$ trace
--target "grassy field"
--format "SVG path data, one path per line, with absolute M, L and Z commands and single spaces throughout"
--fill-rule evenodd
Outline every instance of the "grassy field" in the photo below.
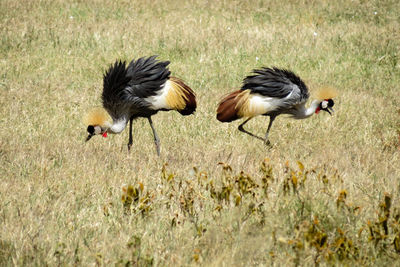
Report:
M 205 1 L 79 1 L 28 1 L 0 0 L 0 265 L 138 265 L 202 265 L 209 266 L 290 265 L 391 265 L 400 259 L 400 2 L 396 0 L 354 1 Z M 131 152 L 127 152 L 128 132 L 105 139 L 98 137 L 85 144 L 86 129 L 81 119 L 89 109 L 100 104 L 103 71 L 117 59 L 129 60 L 156 54 L 162 60 L 170 60 L 172 74 L 185 80 L 197 94 L 198 108 L 194 116 L 183 117 L 176 112 L 159 112 L 153 120 L 161 140 L 161 157 L 157 157 L 150 127 L 145 119 L 134 121 L 134 142 Z M 335 87 L 340 93 L 335 102 L 335 115 L 319 114 L 301 122 L 278 116 L 270 133 L 272 148 L 267 148 L 259 141 L 237 131 L 238 122 L 223 125 L 214 118 L 219 99 L 228 92 L 240 88 L 242 80 L 255 67 L 276 66 L 293 70 L 304 79 L 312 91 L 323 85 Z M 265 133 L 269 119 L 259 117 L 248 123 L 248 129 L 261 135 Z

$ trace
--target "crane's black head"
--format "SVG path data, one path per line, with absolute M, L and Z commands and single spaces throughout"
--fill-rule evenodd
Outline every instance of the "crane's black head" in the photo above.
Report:
M 107 131 L 105 130 L 101 127 L 97 125 L 89 125 L 87 128 L 88 136 L 86 140 L 86 142 L 90 140 L 94 135 L 102 134 L 104 136 L 102 137 L 107 137 Z
M 322 110 L 328 112 L 331 116 L 334 111 L 332 107 L 334 106 L 334 101 L 331 99 L 324 99 L 319 105 L 316 111 L 317 114 L 320 110 Z

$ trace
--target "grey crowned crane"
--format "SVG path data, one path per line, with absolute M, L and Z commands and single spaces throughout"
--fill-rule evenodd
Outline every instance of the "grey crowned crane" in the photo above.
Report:
M 270 144 L 268 137 L 272 124 L 276 117 L 281 114 L 287 114 L 295 119 L 305 119 L 322 110 L 327 112 L 332 115 L 334 102 L 332 98 L 336 96 L 336 91 L 332 88 L 325 88 L 320 90 L 317 97 L 320 98 L 313 101 L 307 109 L 305 105 L 310 95 L 307 87 L 303 81 L 295 74 L 291 71 L 277 68 L 269 68 L 265 67 L 253 70 L 254 75 L 248 76 L 244 79 L 242 88 L 225 96 L 220 102 L 217 111 L 217 119 L 222 122 L 230 122 L 242 118 L 246 118 L 244 122 L 239 125 L 238 130 L 256 138 L 263 140 L 266 144 Z M 269 116 L 270 118 L 268 127 L 264 138 L 247 131 L 243 126 L 250 120 L 258 115 Z
M 103 85 L 102 100 L 103 108 L 94 109 L 86 115 L 86 119 L 88 135 L 86 141 L 90 140 L 94 135 L 102 135 L 107 138 L 107 133 L 114 134 L 122 133 L 129 121 L 129 136 L 128 149 L 129 151 L 133 143 L 132 130 L 132 124 L 133 120 L 140 117 L 147 118 L 151 127 L 153 133 L 157 154 L 160 155 L 160 141 L 153 124 L 151 117 L 159 111 L 164 111 L 175 110 L 184 116 L 193 114 L 196 108 L 196 99 L 195 94 L 192 89 L 185 84 L 180 78 L 170 77 L 170 72 L 168 68 L 170 61 L 160 61 L 156 60 L 156 56 L 145 58 L 134 59 L 126 67 L 126 62 L 116 61 L 114 65 L 111 65 L 104 75 L 103 80 Z

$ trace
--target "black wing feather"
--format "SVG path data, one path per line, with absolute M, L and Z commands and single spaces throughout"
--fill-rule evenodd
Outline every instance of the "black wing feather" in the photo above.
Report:
M 242 88 L 240 89 L 243 90 L 250 89 L 254 93 L 258 93 L 265 96 L 271 97 L 284 98 L 290 94 L 296 86 L 300 89 L 302 98 L 306 100 L 309 96 L 308 89 L 304 82 L 295 74 L 289 70 L 281 69 L 275 67 L 271 68 L 265 67 L 261 69 L 256 69 L 252 71 L 256 74 L 254 75 L 248 76 L 244 79 Z
M 103 89 L 102 98 L 103 106 L 107 109 L 111 108 L 111 105 L 114 105 L 115 103 L 119 103 L 124 89 L 128 84 L 131 79 L 127 76 L 126 63 L 125 61 L 116 61 L 114 65 L 111 65 L 104 75 L 103 78 Z
M 112 65 L 111 65 L 104 75 L 103 82 L 103 87 L 102 100 L 104 108 L 108 111 L 113 118 L 117 118 L 122 115 L 131 110 L 147 108 L 148 104 L 144 99 L 150 96 L 156 95 L 169 78 L 170 72 L 167 67 L 170 62 L 168 61 L 157 61 L 155 56 L 146 58 L 142 57 L 137 60 L 133 59 L 127 67 L 125 61 L 117 61 Z
M 145 98 L 151 96 L 156 95 L 158 90 L 162 89 L 161 88 L 170 77 L 170 72 L 167 67 L 170 62 L 168 61 L 157 61 L 155 56 L 147 58 L 140 58 L 137 60 L 132 60 L 129 65 L 127 69 L 127 75 L 129 76 L 130 80 L 126 89 L 125 96 L 128 100 L 133 97 Z

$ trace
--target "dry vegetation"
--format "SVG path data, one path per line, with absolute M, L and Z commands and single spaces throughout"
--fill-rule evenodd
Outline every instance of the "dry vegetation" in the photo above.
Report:
M 400 259 L 400 118 L 399 86 L 400 82 L 400 1 L 394 1 L 160 1 L 28 1 L 0 0 L 0 265 L 224 265 L 297 265 L 338 264 L 387 265 Z M 99 104 L 104 69 L 116 59 L 130 59 L 154 54 L 165 60 L 170 60 L 172 73 L 186 81 L 197 93 L 199 106 L 195 116 L 183 117 L 175 112 L 162 112 L 153 118 L 161 140 L 161 158 L 156 157 L 150 127 L 145 119 L 134 122 L 134 145 L 130 154 L 126 151 L 127 131 L 120 135 L 94 139 L 84 144 L 86 133 L 81 118 L 88 109 Z M 239 87 L 243 79 L 254 67 L 277 66 L 292 69 L 305 79 L 311 89 L 326 85 L 338 88 L 341 94 L 336 100 L 336 114 L 332 117 L 325 113 L 300 122 L 278 117 L 270 134 L 273 147 L 268 149 L 259 141 L 237 131 L 238 123 L 222 124 L 215 119 L 216 106 L 221 95 Z M 264 134 L 268 120 L 258 117 L 248 124 L 249 130 Z

